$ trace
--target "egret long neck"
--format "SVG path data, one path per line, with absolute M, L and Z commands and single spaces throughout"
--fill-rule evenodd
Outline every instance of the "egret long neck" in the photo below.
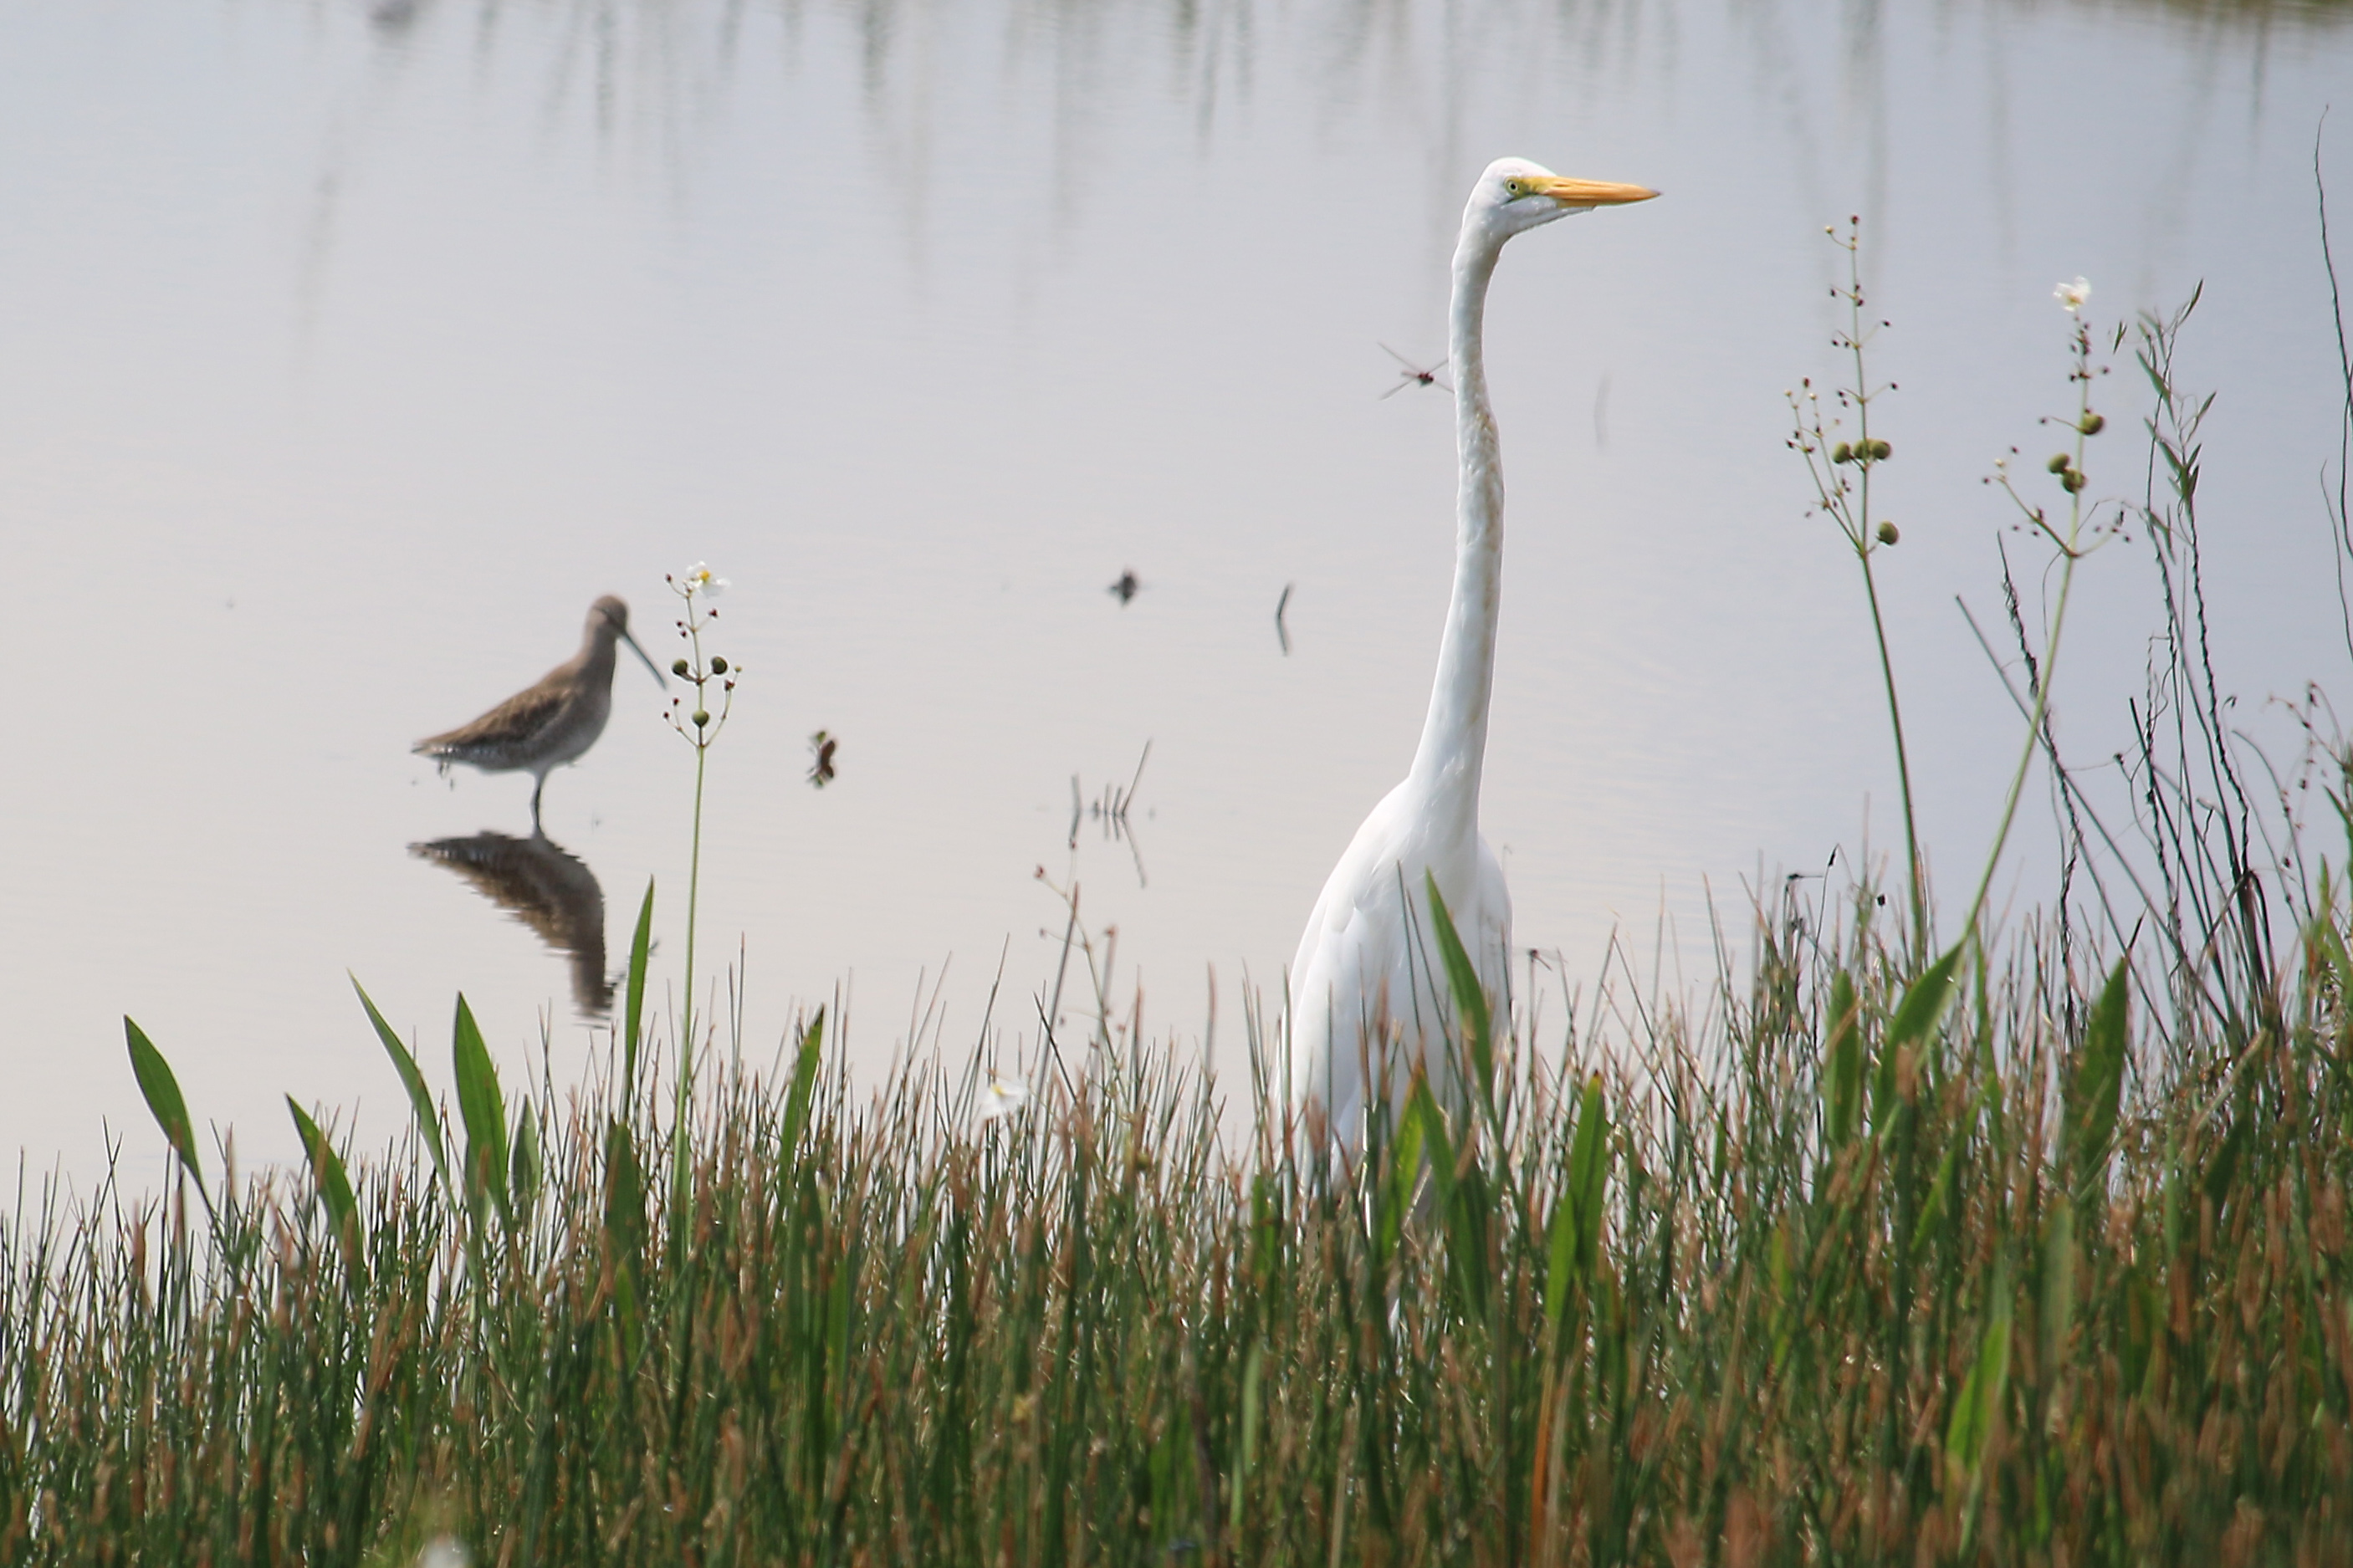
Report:
M 1497 434 L 1489 404 L 1483 364 L 1483 309 L 1501 243 L 1466 227 L 1453 261 L 1449 363 L 1454 375 L 1459 467 L 1457 560 L 1430 707 L 1409 780 L 1458 831 L 1475 831 L 1489 708 L 1499 606 L 1503 495 Z

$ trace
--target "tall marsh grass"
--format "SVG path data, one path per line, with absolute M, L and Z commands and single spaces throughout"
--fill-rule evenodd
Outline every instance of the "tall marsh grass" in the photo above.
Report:
M 543 1077 L 511 1110 L 462 1000 L 451 1035 L 455 1114 L 401 1035 L 366 1004 L 413 1114 L 403 1142 L 362 1158 L 300 1106 L 302 1167 L 209 1176 L 164 1054 L 131 1025 L 133 1062 L 183 1175 L 170 1194 L 27 1198 L 0 1230 L 0 1560 L 11 1563 L 406 1563 L 440 1539 L 497 1564 L 1146 1563 L 2353 1563 L 2353 908 L 2323 858 L 2305 876 L 2300 823 L 2248 800 L 2198 635 L 2195 405 L 2169 390 L 2175 319 L 2144 321 L 2137 353 L 2155 389 L 2150 496 L 2128 518 L 2167 563 L 2168 622 L 2129 816 L 2105 821 L 2064 760 L 2022 615 L 2020 708 L 2052 784 L 2070 877 L 2046 914 L 1935 951 L 1911 852 L 1893 911 L 1867 882 L 1816 906 L 1790 893 L 1755 909 L 1748 957 L 1686 1002 L 1604 987 L 1540 1043 L 1529 1016 L 1461 1019 L 1461 1093 L 1419 1089 L 1340 1171 L 1313 1162 L 1284 1103 L 1280 1020 L 1253 1010 L 1245 1080 L 1220 1085 L 1190 1056 L 1111 1027 L 1057 1042 L 1026 1098 L 926 1060 L 853 1089 L 820 1012 L 761 1070 L 735 1041 L 668 1093 L 642 1018 L 652 900 L 642 909 L 612 1051 L 573 1089 Z M 2353 831 L 2344 752 L 2320 751 L 2321 785 Z M 1438 963 L 1470 971 L 1432 895 Z M 1891 544 L 1859 498 L 1849 542 Z
M 12 1563 L 393 1563 L 445 1531 L 492 1563 L 1751 1563 L 1814 1561 L 2345 1562 L 2353 1552 L 2353 1293 L 2348 1293 L 2353 1046 L 2342 904 L 2298 951 L 2274 1033 L 2138 1041 L 2146 1090 L 2129 1097 L 2125 986 L 2064 972 L 2032 936 L 1959 973 L 1937 1019 L 1867 925 L 1832 942 L 1791 918 L 1759 928 L 1756 980 L 1704 1021 L 1674 1014 L 1585 1031 L 1563 1066 L 1500 1052 L 1495 1101 L 1453 1145 L 1414 1115 L 1341 1184 L 1302 1169 L 1263 1103 L 1246 1147 L 1224 1142 L 1215 1087 L 1153 1048 L 1101 1045 L 1018 1115 L 976 1125 L 970 1085 L 912 1069 L 864 1100 L 823 1063 L 816 1022 L 776 1079 L 730 1065 L 699 1094 L 686 1184 L 672 1188 L 649 1100 L 616 1105 L 597 1085 L 509 1129 L 505 1181 L 442 1182 L 420 1142 L 353 1167 L 348 1215 L 306 1172 L 220 1184 L 213 1226 L 185 1196 L 29 1209 L 6 1231 L 0 1291 L 0 1556 Z

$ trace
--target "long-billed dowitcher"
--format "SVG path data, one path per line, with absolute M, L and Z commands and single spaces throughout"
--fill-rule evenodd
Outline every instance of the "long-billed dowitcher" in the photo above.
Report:
M 486 772 L 528 771 L 535 777 L 532 810 L 534 833 L 539 833 L 541 796 L 548 772 L 581 757 L 599 737 L 609 718 L 617 642 L 626 642 L 662 685 L 662 673 L 628 631 L 628 608 L 623 599 L 608 595 L 597 599 L 589 610 L 580 651 L 534 684 L 459 728 L 419 741 L 412 750 L 443 763 L 461 763 Z

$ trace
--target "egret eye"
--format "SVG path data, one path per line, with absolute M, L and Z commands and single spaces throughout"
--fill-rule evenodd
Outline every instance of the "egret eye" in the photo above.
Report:
M 1513 199 L 1517 199 L 1526 195 L 1526 186 L 1522 180 L 1514 178 L 1506 180 L 1504 187 L 1508 196 Z

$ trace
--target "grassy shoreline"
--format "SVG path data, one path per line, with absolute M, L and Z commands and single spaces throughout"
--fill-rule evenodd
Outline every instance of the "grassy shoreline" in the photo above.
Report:
M 1260 1099 L 1248 1148 L 1220 1146 L 1218 1089 L 1158 1049 L 1096 1046 L 1014 1116 L 977 1122 L 972 1089 L 923 1066 L 860 1100 L 808 1030 L 781 1082 L 717 1062 L 696 1096 L 686 1186 L 673 1189 L 652 1089 L 618 1105 L 600 1080 L 563 1109 L 522 1105 L 494 1173 L 479 1121 L 445 1180 L 424 1135 L 351 1167 L 348 1218 L 314 1172 L 269 1173 L 216 1191 L 217 1213 L 104 1194 L 84 1210 L 17 1215 L 0 1238 L 0 1555 L 14 1563 L 399 1563 L 444 1532 L 495 1563 L 1335 1563 L 2347 1560 L 2353 1542 L 2353 1309 L 2346 1225 L 2353 1170 L 2353 1030 L 2341 907 L 2308 932 L 2270 1018 L 2243 1038 L 2131 1026 L 2137 1093 L 2123 1096 L 2126 995 L 2031 939 L 1962 969 L 1933 1013 L 1875 934 L 1760 923 L 1755 983 L 1633 1034 L 1580 1041 L 1567 1068 L 1499 1039 L 1493 1099 L 1458 1121 L 1412 1114 L 1336 1187 L 1302 1169 L 1279 1109 Z

